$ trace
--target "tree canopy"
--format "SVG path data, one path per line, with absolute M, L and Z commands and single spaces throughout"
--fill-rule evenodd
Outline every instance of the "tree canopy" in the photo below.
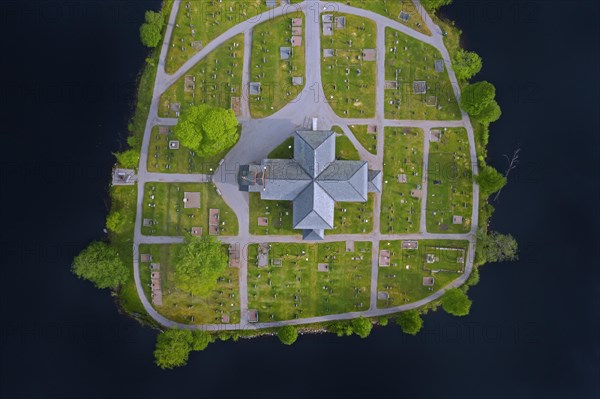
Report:
M 106 221 L 106 225 L 107 229 L 113 232 L 118 233 L 122 231 L 124 227 L 126 222 L 125 217 L 121 211 L 112 210 L 108 216 Z
M 143 44 L 147 47 L 154 48 L 158 46 L 161 40 L 162 36 L 162 29 L 164 25 L 164 18 L 162 14 L 151 11 L 146 11 L 145 16 L 145 23 L 141 25 L 140 30 L 140 38 Z
M 514 261 L 518 259 L 518 244 L 512 235 L 508 234 L 506 235 L 493 231 L 486 234 L 480 233 L 477 238 L 477 247 L 480 257 L 479 261 L 482 263 L 487 263 L 509 261 Z
M 463 109 L 471 115 L 475 117 L 481 113 L 484 108 L 494 100 L 496 93 L 495 87 L 490 83 L 486 81 L 477 82 L 477 83 L 466 85 L 461 94 L 460 104 Z
M 140 153 L 136 150 L 131 149 L 120 153 L 116 153 L 113 155 L 117 158 L 117 163 L 122 167 L 132 169 L 137 168 L 139 164 L 140 157 Z
M 413 309 L 401 313 L 399 317 L 396 320 L 396 322 L 401 328 L 404 333 L 412 335 L 416 335 L 421 329 L 423 325 L 423 321 L 419 311 L 415 309 Z
M 469 314 L 470 309 L 472 302 L 465 293 L 461 290 L 457 288 L 453 288 L 448 290 L 441 298 L 442 306 L 445 311 L 455 316 L 464 316 Z
M 372 324 L 370 320 L 361 316 L 361 317 L 352 320 L 351 324 L 353 332 L 361 338 L 365 338 L 369 336 L 372 329 Z
M 79 277 L 90 281 L 97 287 L 102 289 L 107 288 L 116 288 L 129 280 L 129 271 L 119 257 L 116 249 L 103 242 L 93 242 L 74 259 L 72 266 L 73 273 Z
M 216 286 L 219 275 L 223 273 L 227 266 L 227 258 L 219 240 L 213 236 L 193 237 L 189 235 L 185 238 L 185 243 L 178 251 L 175 264 L 176 274 L 176 284 L 178 288 L 193 295 L 204 296 L 210 293 Z
M 297 340 L 298 336 L 297 328 L 294 326 L 288 325 L 279 329 L 278 333 L 278 337 L 283 344 L 288 345 L 292 345 Z
M 209 332 L 197 330 L 192 333 L 191 349 L 195 351 L 202 351 L 207 348 L 210 343 L 214 342 L 214 338 Z
M 186 365 L 188 360 L 191 349 L 191 345 L 193 341 L 193 336 L 190 330 L 169 329 L 158 334 L 154 355 L 156 364 L 163 369 L 171 369 Z
M 338 321 L 333 323 L 328 326 L 328 331 L 329 331 L 335 334 L 339 337 L 352 335 L 353 331 L 352 325 L 350 323 L 342 321 Z
M 209 156 L 218 154 L 232 147 L 237 141 L 239 137 L 238 126 L 238 122 L 233 110 L 203 105 L 192 106 L 183 111 L 180 116 L 177 124 L 174 129 L 174 133 L 180 141 L 182 145 L 197 152 L 200 156 Z
M 441 7 L 452 3 L 452 0 L 421 0 L 421 5 L 426 8 L 426 9 L 431 11 L 435 11 Z
M 481 70 L 482 66 L 482 60 L 480 56 L 474 52 L 467 51 L 460 48 L 455 54 L 453 58 L 453 65 L 454 71 L 458 79 L 465 80 L 469 79 L 475 75 Z
M 507 181 L 505 176 L 500 173 L 495 169 L 491 166 L 485 165 L 479 170 L 479 174 L 474 178 L 479 185 L 482 192 L 486 196 L 498 191 L 505 185 Z

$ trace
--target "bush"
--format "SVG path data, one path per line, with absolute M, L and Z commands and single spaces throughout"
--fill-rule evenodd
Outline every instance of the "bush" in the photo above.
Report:
M 279 329 L 278 334 L 278 336 L 281 342 L 286 345 L 292 345 L 297 340 L 298 336 L 297 328 L 294 326 L 288 325 Z

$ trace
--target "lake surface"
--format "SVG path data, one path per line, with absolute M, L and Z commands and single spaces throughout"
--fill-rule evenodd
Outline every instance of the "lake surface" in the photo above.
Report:
M 159 7 L 154 1 L 12 2 L 2 3 L 2 92 L 0 211 L 2 252 L 0 258 L 0 397 L 216 397 L 507 398 L 596 398 L 600 393 L 598 205 L 599 201 L 598 2 L 459 2 L 443 11 L 463 29 L 465 46 L 483 56 L 484 68 L 478 77 L 495 83 L 504 115 L 491 129 L 490 163 L 504 170 L 503 155 L 521 147 L 521 163 L 498 201 L 491 228 L 514 234 L 521 246 L 520 262 L 488 265 L 481 269 L 481 282 L 468 293 L 474 302 L 470 316 L 456 319 L 441 311 L 425 316 L 425 328 L 416 338 L 403 335 L 398 327 L 376 328 L 367 340 L 321 335 L 301 337 L 293 347 L 284 347 L 274 338 L 212 344 L 205 352 L 192 354 L 188 367 L 164 373 L 151 363 L 156 332 L 119 315 L 109 294 L 95 289 L 69 273 L 71 258 L 91 241 L 102 237 L 112 156 L 123 144 L 138 71 L 143 67 L 146 51 L 137 40 L 144 9 Z

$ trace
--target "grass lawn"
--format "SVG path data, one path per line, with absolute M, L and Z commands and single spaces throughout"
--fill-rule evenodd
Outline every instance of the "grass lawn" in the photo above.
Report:
M 465 128 L 448 128 L 443 130 L 440 143 L 431 142 L 430 147 L 428 178 L 427 232 L 440 233 L 466 233 L 470 230 L 472 211 L 472 187 L 473 183 L 467 134 Z M 453 224 L 453 216 L 461 216 L 463 220 L 461 224 Z
M 411 233 L 419 231 L 421 199 L 412 197 L 411 190 L 421 188 L 423 179 L 423 154 L 424 138 L 422 129 L 416 128 L 399 128 L 385 127 L 384 166 L 384 189 L 382 195 L 381 233 Z M 407 180 L 401 183 L 398 178 L 401 174 Z
M 147 167 L 149 172 L 170 173 L 195 173 L 212 174 L 218 167 L 220 160 L 224 158 L 228 150 L 210 157 L 202 157 L 187 148 L 182 146 L 176 150 L 169 149 L 169 141 L 178 139 L 171 132 L 173 127 L 169 128 L 169 133 L 165 134 L 160 134 L 159 126 L 155 126 L 152 131 L 148 153 L 148 163 Z
M 422 10 L 416 9 L 412 1 L 402 0 L 345 0 L 344 3 L 351 6 L 368 10 L 385 16 L 391 19 L 399 22 L 421 33 L 431 36 L 431 33 L 425 24 L 421 16 Z M 400 12 L 406 13 L 409 17 L 408 21 L 400 19 Z
M 336 55 L 329 57 L 322 57 L 322 75 L 324 92 L 327 101 L 338 115 L 344 117 L 369 118 L 375 115 L 376 87 L 376 61 L 363 61 L 362 49 L 376 49 L 376 25 L 373 21 L 356 16 L 333 13 L 336 18 L 342 16 L 346 17 L 346 27 L 337 29 L 334 22 L 334 34 L 330 36 L 321 35 L 321 49 L 332 49 Z
M 176 255 L 179 245 L 140 245 L 140 254 L 147 253 L 153 255 L 153 263 L 160 263 L 160 277 L 163 296 L 163 306 L 153 305 L 159 313 L 171 320 L 182 323 L 194 324 L 209 323 L 221 323 L 222 314 L 230 315 L 230 323 L 239 323 L 240 319 L 238 268 L 227 267 L 222 275 L 218 278 L 217 288 L 211 292 L 209 297 L 200 298 L 179 290 L 175 284 L 175 263 Z M 151 302 L 150 287 L 150 263 L 140 263 L 140 275 L 147 298 Z
M 181 78 L 161 95 L 158 112 L 160 117 L 178 117 L 177 112 L 169 107 L 173 104 L 180 104 L 180 111 L 184 110 L 191 105 L 206 104 L 231 109 L 231 97 L 242 97 L 242 72 L 244 49 L 244 36 L 240 34 L 221 45 L 209 54 L 192 68 Z M 189 83 L 186 89 L 186 77 Z
M 248 283 L 249 309 L 258 309 L 261 321 L 274 321 L 348 312 L 368 309 L 370 302 L 371 242 L 356 242 L 354 252 L 346 252 L 346 243 L 340 243 L 308 244 L 272 244 L 269 253 L 269 266 L 262 268 L 257 267 L 257 245 L 250 245 L 249 250 Z M 318 272 L 318 263 L 328 263 L 329 272 Z M 270 266 L 271 259 L 281 259 L 283 266 Z
M 301 234 L 301 230 L 295 230 L 292 228 L 293 224 L 293 211 L 292 213 L 293 203 L 290 201 L 282 201 L 260 200 L 260 193 L 249 193 L 250 223 L 250 233 L 256 235 L 290 235 Z M 264 217 L 268 218 L 268 226 L 258 226 L 258 217 Z
M 378 299 L 377 306 L 383 308 L 401 305 L 419 300 L 428 296 L 442 288 L 461 275 L 464 262 L 458 263 L 458 253 L 461 257 L 463 252 L 454 250 L 443 250 L 439 248 L 464 249 L 464 259 L 465 261 L 468 248 L 468 241 L 432 240 L 420 240 L 418 249 L 402 249 L 401 245 L 402 241 L 381 241 L 380 250 L 390 250 L 390 267 L 379 267 L 378 282 L 378 292 L 386 292 L 389 296 L 388 300 Z M 434 285 L 430 287 L 423 285 L 423 277 L 434 277 Z M 431 254 L 437 258 L 435 262 L 430 264 L 426 262 L 427 254 Z
M 373 231 L 373 219 L 374 199 L 375 197 L 373 193 L 368 193 L 368 200 L 366 203 L 354 202 L 335 202 L 334 221 L 334 228 L 330 230 L 326 230 L 326 235 L 337 234 L 356 234 L 369 233 Z
M 386 28 L 386 45 L 387 51 L 385 63 L 387 81 L 397 81 L 398 89 L 385 89 L 385 116 L 389 119 L 415 119 L 438 120 L 452 120 L 461 118 L 460 111 L 446 70 L 439 73 L 435 71 L 434 62 L 442 59 L 438 50 L 431 46 L 395 30 Z M 427 88 L 425 94 L 415 94 L 413 88 L 413 81 L 425 81 Z
M 377 133 L 367 133 L 367 125 L 351 125 L 348 126 L 356 138 L 363 147 L 368 151 L 373 154 L 377 154 Z
M 171 74 L 178 70 L 182 65 L 202 48 L 232 27 L 246 20 L 253 18 L 267 10 L 264 0 L 226 0 L 222 1 L 184 0 L 181 4 L 176 20 L 176 25 L 174 29 L 169 50 L 167 54 L 165 68 L 167 73 Z M 198 47 L 193 46 L 197 41 Z
M 143 218 L 153 220 L 155 224 L 149 227 L 142 227 L 142 234 L 147 235 L 166 236 L 182 236 L 186 232 L 190 232 L 192 227 L 202 227 L 203 236 L 209 234 L 209 208 L 220 209 L 220 235 L 238 235 L 238 229 L 237 218 L 235 214 L 217 193 L 215 187 L 209 183 L 147 183 L 144 192 Z M 184 192 L 200 192 L 200 209 L 184 209 Z M 149 206 L 154 203 L 153 207 Z
M 290 41 L 292 36 L 292 15 L 274 18 L 256 26 L 253 30 L 253 37 L 252 56 L 250 66 L 250 81 L 262 83 L 260 95 L 250 96 L 250 108 L 252 117 L 261 118 L 271 115 L 296 98 L 301 92 L 304 86 L 305 70 L 304 23 L 302 29 L 302 45 L 293 47 Z M 288 47 L 292 53 L 286 61 L 280 58 L 280 47 Z M 292 84 L 292 77 L 302 77 L 303 84 L 296 86 Z

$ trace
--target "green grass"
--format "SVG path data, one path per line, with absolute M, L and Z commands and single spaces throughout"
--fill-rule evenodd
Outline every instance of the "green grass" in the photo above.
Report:
M 161 96 L 158 113 L 162 117 L 177 117 L 176 112 L 170 110 L 170 104 L 179 103 L 182 111 L 192 105 L 206 104 L 229 109 L 231 105 L 231 97 L 242 97 L 242 72 L 244 49 L 244 35 L 240 34 L 222 44 L 200 61 L 172 86 L 165 91 Z M 186 76 L 194 77 L 193 87 L 186 92 L 185 87 Z
M 217 193 L 215 188 L 212 184 L 206 183 L 147 183 L 144 190 L 143 219 L 153 219 L 157 224 L 150 227 L 142 227 L 143 235 L 172 236 L 181 236 L 190 231 L 192 227 L 202 227 L 204 236 L 209 234 L 209 208 L 220 209 L 220 223 L 221 235 L 238 235 L 238 229 L 237 216 Z M 200 209 L 185 209 L 183 201 L 185 192 L 200 192 Z M 150 207 L 149 204 L 155 204 L 155 207 Z
M 378 291 L 386 292 L 390 295 L 388 300 L 378 300 L 377 306 L 383 308 L 402 305 L 422 299 L 441 289 L 461 275 L 461 268 L 457 261 L 456 251 L 442 251 L 436 248 L 443 247 L 465 249 L 465 260 L 468 248 L 468 241 L 432 240 L 420 240 L 418 250 L 402 250 L 400 241 L 381 241 L 380 250 L 390 250 L 390 267 L 379 267 L 378 282 Z M 423 277 L 434 276 L 434 287 L 423 286 Z M 440 260 L 432 264 L 426 264 L 426 254 L 433 254 Z M 432 272 L 441 269 L 449 271 Z
M 339 243 L 313 244 L 272 244 L 269 254 L 269 259 L 282 259 L 282 267 L 272 267 L 258 268 L 256 259 L 257 253 L 257 245 L 250 245 L 249 250 L 249 268 L 248 273 L 249 309 L 258 309 L 261 321 L 273 321 L 365 310 L 369 308 L 369 297 L 371 266 L 371 242 L 356 242 L 354 252 L 346 252 L 345 242 Z M 317 272 L 317 263 L 328 263 L 330 272 Z
M 184 0 L 181 4 L 176 20 L 177 25 L 174 29 L 165 65 L 166 72 L 172 74 L 178 69 L 189 59 L 199 51 L 191 45 L 196 41 L 200 41 L 203 47 L 234 26 L 242 22 L 255 17 L 267 10 L 264 0 L 228 0 L 222 1 Z M 189 9 L 185 7 L 188 3 L 190 5 Z M 191 31 L 195 30 L 194 36 Z M 194 25 L 193 29 L 190 25 Z
M 261 83 L 261 94 L 257 96 L 250 96 L 250 109 L 252 117 L 261 118 L 271 115 L 296 98 L 302 91 L 304 84 L 297 86 L 292 86 L 292 77 L 301 77 L 305 81 L 305 68 L 304 23 L 302 35 L 303 39 L 301 46 L 292 47 L 290 40 L 292 36 L 291 16 L 281 16 L 260 24 L 253 29 L 253 37 L 252 56 L 250 64 L 250 81 Z M 288 60 L 280 60 L 280 47 L 291 47 L 292 54 Z
M 335 202 L 334 219 L 334 228 L 330 230 L 326 230 L 326 235 L 335 234 L 361 234 L 373 232 L 373 222 L 374 194 L 369 192 L 368 196 L 368 200 L 366 203 L 354 202 Z
M 419 32 L 430 36 L 431 33 L 425 24 L 421 16 L 421 10 L 416 9 L 411 1 L 393 0 L 344 0 L 343 2 L 351 6 L 368 10 L 380 14 L 405 25 Z M 400 12 L 403 11 L 410 15 L 409 20 L 405 22 L 399 18 Z
M 238 323 L 240 319 L 239 290 L 238 269 L 228 267 L 219 278 L 216 289 L 212 291 L 209 297 L 197 297 L 181 291 L 176 286 L 175 280 L 176 276 L 175 263 L 176 255 L 179 245 L 140 245 L 140 254 L 147 253 L 152 254 L 153 262 L 160 263 L 160 275 L 163 298 L 163 306 L 153 306 L 159 313 L 171 320 L 182 323 L 194 324 L 213 323 L 221 323 L 221 314 L 229 314 L 231 323 Z M 150 287 L 150 263 L 140 263 L 140 276 L 147 298 L 151 302 Z
M 385 127 L 384 166 L 384 188 L 382 196 L 381 233 L 413 233 L 419 231 L 421 199 L 411 197 L 410 192 L 414 189 L 421 188 L 423 179 L 423 154 L 424 138 L 422 129 L 414 128 L 397 128 Z M 397 177 L 401 174 L 406 175 L 406 183 L 400 183 Z
M 428 182 L 427 222 L 427 231 L 435 233 L 467 233 L 470 229 L 472 210 L 472 188 L 473 184 L 467 134 L 464 128 L 442 129 L 442 140 L 438 143 L 430 143 Z M 463 216 L 463 224 L 456 225 L 451 222 L 454 215 Z
M 348 126 L 356 138 L 363 147 L 369 152 L 373 154 L 377 154 L 377 134 L 367 133 L 367 125 L 351 125 Z
M 455 120 L 462 117 L 446 70 L 442 73 L 435 72 L 434 61 L 443 59 L 438 50 L 429 45 L 395 30 L 386 28 L 386 80 L 398 81 L 398 89 L 385 89 L 385 116 L 389 119 Z M 425 81 L 427 85 L 427 94 L 413 94 L 413 81 Z M 426 102 L 434 97 L 437 99 L 437 105 L 432 105 Z
M 322 75 L 324 91 L 327 101 L 338 115 L 344 117 L 369 118 L 375 115 L 376 87 L 376 61 L 362 61 L 362 49 L 376 49 L 376 25 L 373 21 L 359 17 L 334 13 L 335 17 L 346 16 L 346 27 L 342 29 L 334 29 L 333 36 L 321 36 L 321 49 L 334 49 L 336 56 L 326 58 L 321 54 Z
M 293 203 L 290 201 L 282 201 L 260 200 L 260 193 L 249 193 L 250 223 L 250 233 L 256 235 L 292 235 L 301 234 L 301 231 L 293 229 L 293 211 L 292 213 Z M 258 217 L 264 217 L 268 218 L 268 226 L 258 226 Z
M 159 127 L 155 126 L 152 131 L 148 153 L 148 163 L 147 167 L 149 172 L 172 173 L 194 173 L 211 174 L 216 170 L 221 159 L 223 159 L 229 150 L 227 150 L 213 156 L 207 157 L 203 157 L 199 156 L 194 152 L 183 146 L 176 150 L 169 149 L 169 141 L 177 139 L 174 134 L 170 133 L 163 135 L 159 134 Z

